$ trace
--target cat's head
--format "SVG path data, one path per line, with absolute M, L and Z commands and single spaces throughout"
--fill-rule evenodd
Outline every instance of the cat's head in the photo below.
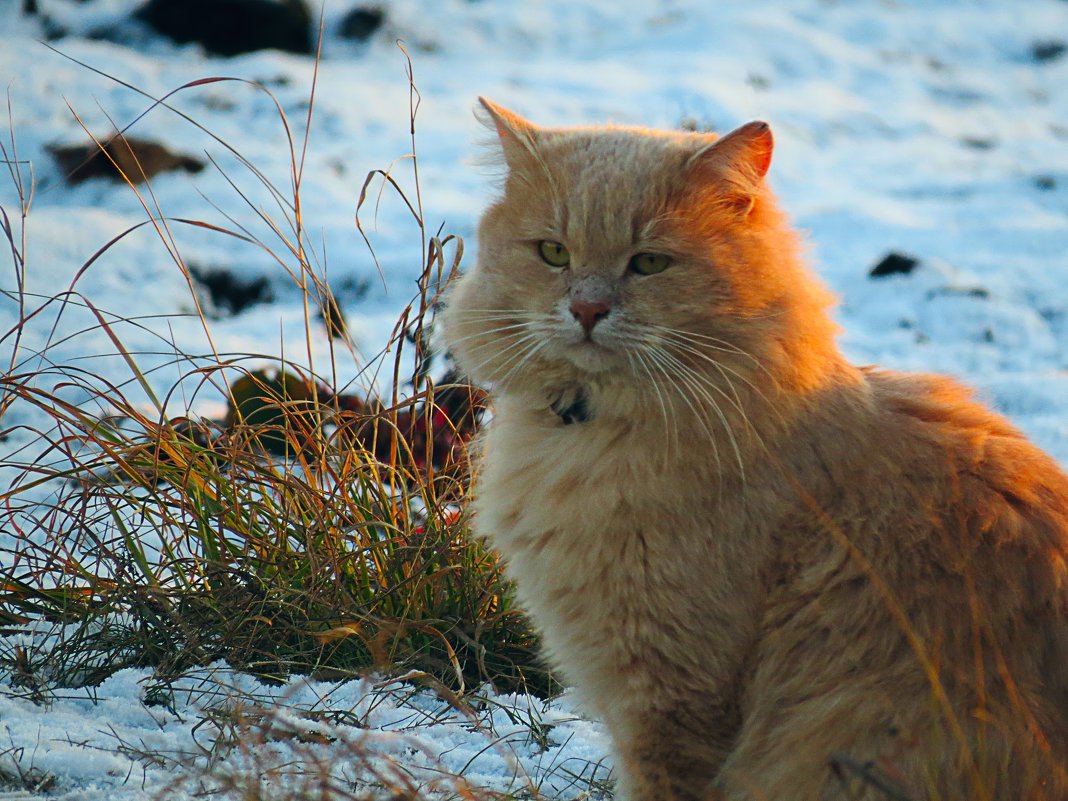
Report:
M 446 340 L 456 360 L 473 378 L 497 391 L 549 396 L 567 386 L 606 388 L 619 383 L 695 384 L 695 375 L 720 385 L 733 374 L 746 380 L 801 347 L 831 348 L 831 327 L 824 312 L 829 297 L 800 264 L 796 239 L 775 205 L 764 179 L 771 161 L 773 142 L 768 124 L 752 122 L 725 136 L 619 127 L 543 129 L 482 98 L 486 116 L 496 130 L 507 171 L 503 195 L 485 212 L 480 225 L 477 264 L 451 289 L 442 318 Z

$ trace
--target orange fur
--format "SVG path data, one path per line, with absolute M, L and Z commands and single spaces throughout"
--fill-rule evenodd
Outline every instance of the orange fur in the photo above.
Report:
M 450 290 L 442 319 L 446 339 L 461 366 L 493 391 L 496 414 L 485 436 L 475 504 L 477 529 L 500 550 L 552 659 L 612 734 L 621 796 L 629 801 L 883 799 L 880 781 L 913 799 L 1068 800 L 1064 766 L 1068 737 L 1068 594 L 1068 479 L 1053 461 L 949 379 L 854 368 L 836 350 L 829 295 L 802 263 L 797 240 L 763 180 L 772 149 L 768 127 L 753 124 L 723 138 L 625 128 L 544 129 L 484 100 L 509 168 L 503 196 L 486 211 L 479 229 L 479 263 Z M 611 309 L 587 336 L 571 312 L 576 297 Z M 670 255 L 671 266 L 654 276 L 627 271 L 629 258 L 642 252 Z M 572 262 L 553 270 L 537 254 L 541 240 L 565 244 Z M 551 408 L 582 397 L 590 419 L 568 425 Z

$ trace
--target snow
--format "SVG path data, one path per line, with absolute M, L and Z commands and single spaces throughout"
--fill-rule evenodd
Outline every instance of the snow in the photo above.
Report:
M 389 167 L 412 197 L 407 63 L 395 40 L 405 41 L 420 98 L 416 127 L 422 202 L 428 229 L 463 236 L 470 262 L 478 211 L 493 191 L 494 176 L 475 166 L 485 134 L 470 111 L 480 93 L 547 125 L 613 122 L 669 127 L 684 122 L 723 130 L 757 117 L 772 123 L 777 143 L 771 179 L 790 213 L 809 236 L 814 265 L 841 298 L 842 345 L 854 361 L 958 375 L 1060 460 L 1068 460 L 1068 56 L 1036 60 L 1033 45 L 1068 38 L 1068 3 L 1058 0 L 892 0 L 861 3 L 815 0 L 622 2 L 549 0 L 533 3 L 391 0 L 385 28 L 364 45 L 342 41 L 336 32 L 349 3 L 329 0 L 302 189 L 302 217 L 316 262 L 337 290 L 359 354 L 332 350 L 323 325 L 312 322 L 310 360 L 320 374 L 336 370 L 340 384 L 358 379 L 365 358 L 382 349 L 399 310 L 414 292 L 422 248 L 411 214 L 394 193 L 373 188 L 360 217 L 374 245 L 381 276 L 353 221 L 367 171 Z M 285 197 L 291 194 L 292 159 L 300 157 L 314 68 L 310 58 L 266 51 L 223 60 L 149 35 L 127 21 L 136 0 L 40 0 L 41 10 L 70 34 L 45 46 L 40 22 L 19 16 L 20 0 L 0 0 L 0 72 L 11 112 L 0 111 L 0 130 L 37 185 L 26 227 L 26 289 L 31 307 L 69 287 L 77 293 L 63 308 L 53 303 L 22 330 L 18 370 L 80 364 L 123 386 L 136 403 L 150 404 L 87 304 L 134 320 L 114 326 L 161 396 L 178 381 L 168 413 L 219 413 L 220 389 L 184 379 L 198 360 L 175 360 L 175 351 L 281 354 L 304 361 L 305 318 L 283 243 L 256 214 L 261 210 L 287 231 L 284 209 L 220 141 L 237 147 Z M 54 792 L 65 798 L 183 796 L 170 769 L 137 757 L 138 748 L 171 755 L 173 762 L 209 767 L 200 745 L 220 704 L 367 714 L 364 747 L 429 776 L 436 766 L 493 789 L 517 789 L 526 775 L 552 798 L 578 795 L 565 771 L 603 778 L 605 749 L 594 725 L 573 718 L 565 699 L 550 705 L 524 698 L 493 698 L 474 721 L 421 690 L 299 682 L 272 689 L 218 667 L 173 687 L 171 710 L 141 703 L 154 681 L 147 671 L 124 671 L 91 691 L 70 691 L 37 706 L 9 682 L 0 693 L 0 772 L 11 770 L 10 759 L 56 777 Z M 142 226 L 79 275 L 80 266 L 111 238 L 141 222 L 158 206 L 169 219 L 192 218 L 230 227 L 227 214 L 262 238 L 279 258 L 234 239 L 171 222 L 174 245 L 189 264 L 269 279 L 277 302 L 213 321 L 208 342 L 187 283 L 153 226 Z M 143 196 L 95 179 L 68 189 L 46 146 L 81 142 L 133 123 L 130 133 L 219 163 L 194 176 L 179 172 L 158 176 Z M 0 332 L 19 320 L 13 293 L 19 279 L 5 257 L 0 268 Z M 870 279 L 869 269 L 891 250 L 920 259 L 912 274 Z M 212 133 L 151 102 L 192 81 L 223 75 L 242 79 L 182 89 L 167 102 Z M 0 204 L 19 231 L 19 199 L 12 181 L 0 180 Z M 21 429 L 1 445 L 10 454 L 33 445 L 33 432 Z M 39 425 L 31 409 L 14 405 L 4 425 Z M 258 756 L 284 764 L 293 746 L 276 740 Z M 557 721 L 542 746 L 529 736 L 538 718 Z M 0 363 L 8 364 L 14 339 L 0 342 Z M 0 485 L 15 480 L 5 459 L 0 461 Z M 91 393 L 71 387 L 69 399 L 89 403 Z M 275 102 L 293 130 L 294 155 Z M 83 36 L 109 28 L 115 41 Z M 61 369 L 40 380 L 57 383 Z
M 608 776 L 603 760 L 604 740 L 596 725 L 576 716 L 565 697 L 551 703 L 521 695 L 474 696 L 464 709 L 449 705 L 429 691 L 419 691 L 403 681 L 364 679 L 339 684 L 298 679 L 274 688 L 217 664 L 164 684 L 140 670 L 121 670 L 93 689 L 64 691 L 40 706 L 10 690 L 0 696 L 0 771 L 14 772 L 12 760 L 18 759 L 20 773 L 53 777 L 59 798 L 77 799 L 101 792 L 114 799 L 150 799 L 167 790 L 169 798 L 184 798 L 205 787 L 227 787 L 226 781 L 275 772 L 276 788 L 314 779 L 317 765 L 334 765 L 347 784 L 371 783 L 376 773 L 394 762 L 415 785 L 445 792 L 465 785 L 517 792 L 535 789 L 550 796 L 571 792 L 573 796 Z M 241 733 L 246 742 L 232 742 L 237 724 L 250 726 Z

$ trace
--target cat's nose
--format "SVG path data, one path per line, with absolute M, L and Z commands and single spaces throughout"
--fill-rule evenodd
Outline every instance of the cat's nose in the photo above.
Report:
M 596 324 L 610 313 L 611 308 L 608 303 L 598 300 L 585 300 L 573 299 L 570 305 L 571 314 L 582 326 L 588 337 Z

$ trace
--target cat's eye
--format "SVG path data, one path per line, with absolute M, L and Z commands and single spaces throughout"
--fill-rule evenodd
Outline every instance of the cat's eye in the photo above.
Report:
M 539 254 L 544 261 L 551 266 L 558 268 L 562 268 L 570 265 L 570 254 L 567 248 L 562 244 L 558 242 L 544 240 L 539 242 L 538 246 Z
M 639 253 L 632 257 L 628 265 L 630 270 L 641 275 L 653 275 L 664 271 L 671 264 L 671 258 L 667 255 L 651 253 Z

